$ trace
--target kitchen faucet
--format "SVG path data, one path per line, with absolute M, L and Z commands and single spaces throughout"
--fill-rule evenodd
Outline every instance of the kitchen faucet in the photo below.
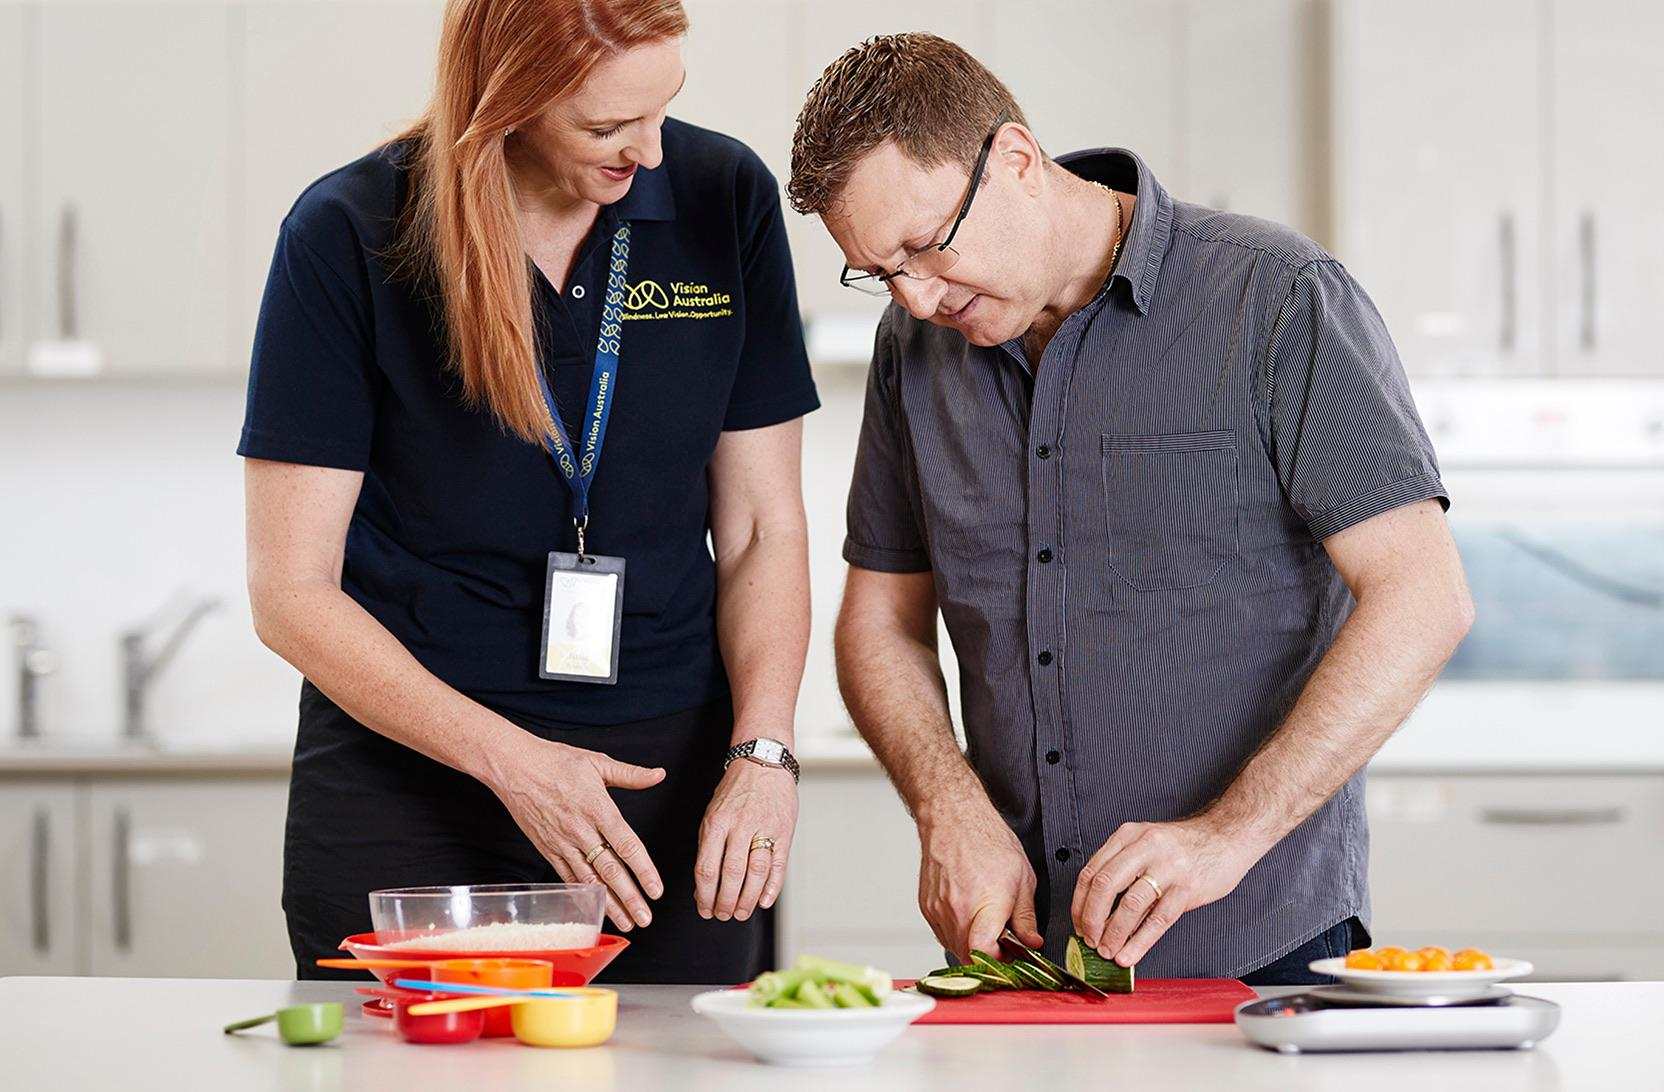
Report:
M 149 740 L 150 735 L 145 716 L 145 697 L 149 685 L 177 652 L 196 624 L 208 614 L 218 609 L 222 602 L 217 596 L 196 599 L 153 655 L 147 655 L 145 646 L 149 635 L 161 626 L 155 624 L 143 625 L 123 632 L 120 636 L 124 680 L 125 710 L 123 737 L 131 741 Z
M 14 614 L 9 619 L 13 639 L 17 673 L 18 695 L 17 736 L 22 739 L 34 739 L 40 736 L 39 692 L 41 679 L 57 670 L 58 662 L 55 654 L 41 646 L 38 621 L 30 615 Z

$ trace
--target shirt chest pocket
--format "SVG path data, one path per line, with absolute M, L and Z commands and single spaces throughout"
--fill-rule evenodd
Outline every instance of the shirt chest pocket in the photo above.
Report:
M 1123 581 L 1138 591 L 1172 590 L 1211 585 L 1238 550 L 1238 480 L 1236 436 L 1231 429 L 1181 434 L 1101 437 L 1102 480 L 1106 514 L 1109 565 Z

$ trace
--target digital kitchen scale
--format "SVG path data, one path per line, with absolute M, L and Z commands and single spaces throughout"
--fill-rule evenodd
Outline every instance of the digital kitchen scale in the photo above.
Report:
M 1235 1011 L 1235 1023 L 1254 1044 L 1283 1053 L 1346 1051 L 1528 1049 L 1550 1034 L 1558 1025 L 1561 1007 L 1547 1000 L 1506 992 L 1456 1000 L 1429 998 L 1416 1003 L 1370 997 L 1336 987 L 1318 987 L 1305 992 L 1243 1003 Z

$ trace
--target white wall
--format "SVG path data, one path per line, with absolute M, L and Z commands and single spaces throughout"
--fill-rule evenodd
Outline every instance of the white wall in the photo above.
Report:
M 7 384 L 0 387 L 0 615 L 21 611 L 39 616 L 45 642 L 62 660 L 43 688 L 43 730 L 51 736 L 81 740 L 113 739 L 120 731 L 122 690 L 117 632 L 149 616 L 181 589 L 222 597 L 225 607 L 206 619 L 150 690 L 150 723 L 165 740 L 231 746 L 291 740 L 299 676 L 254 638 L 244 591 L 241 461 L 234 453 L 243 410 L 243 393 L 235 384 L 130 384 Z M 800 705 L 800 733 L 834 730 L 846 724 L 833 679 L 830 634 L 845 569 L 840 557 L 844 501 L 860 416 L 864 374 L 858 369 L 828 369 L 818 377 L 824 407 L 806 423 L 804 482 L 812 544 L 815 638 Z M 0 678 L 0 736 L 15 730 L 15 673 L 8 648 Z

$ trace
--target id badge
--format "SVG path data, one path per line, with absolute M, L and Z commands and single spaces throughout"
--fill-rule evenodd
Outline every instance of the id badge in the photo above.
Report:
M 541 678 L 612 685 L 617 682 L 625 567 L 624 558 L 552 552 L 548 556 L 548 564 L 539 674 Z

